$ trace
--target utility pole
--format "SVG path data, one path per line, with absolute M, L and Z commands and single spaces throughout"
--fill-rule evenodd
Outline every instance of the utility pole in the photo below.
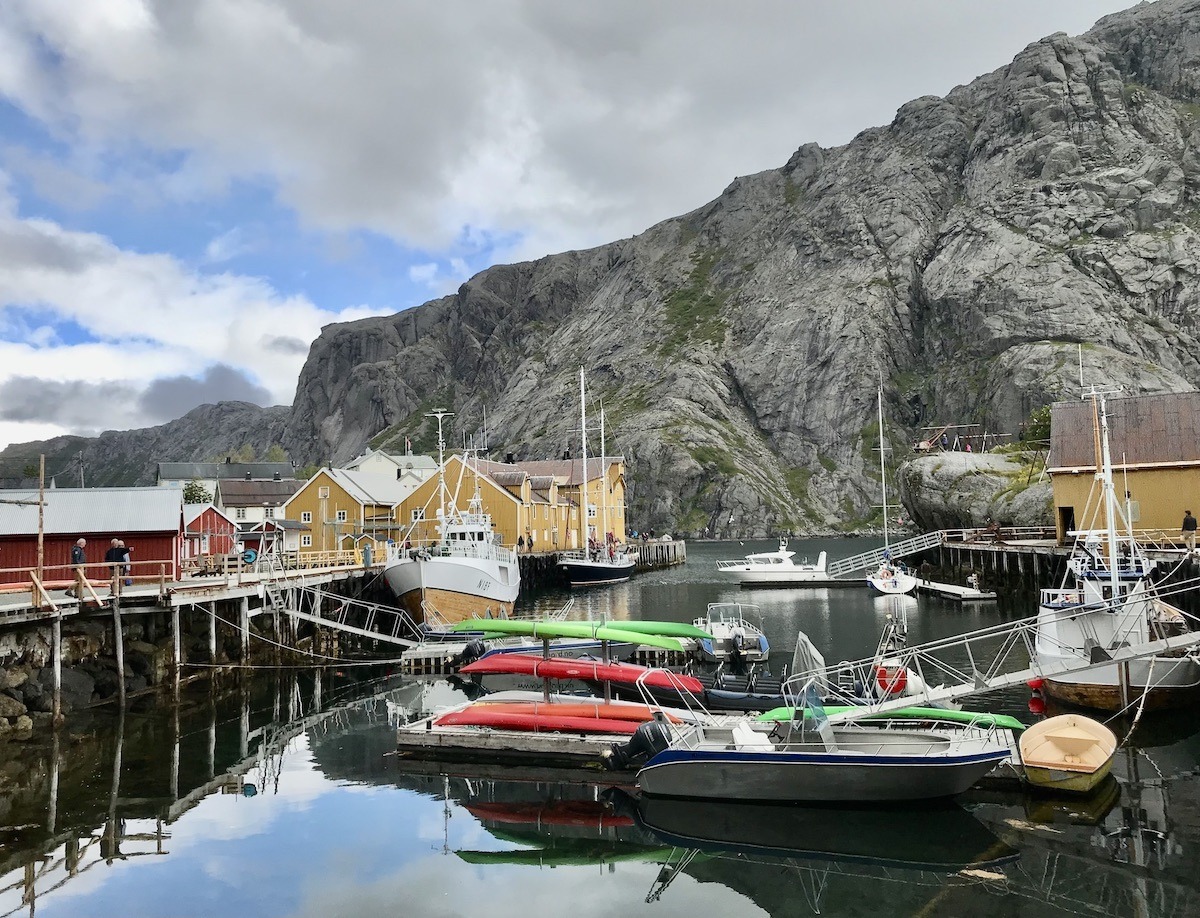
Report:
M 37 555 L 37 575 L 39 584 L 44 584 L 43 574 L 44 562 L 44 510 L 45 504 L 44 497 L 45 475 L 45 455 L 41 453 L 39 464 L 38 526 Z
M 79 473 L 79 485 L 81 489 L 85 487 L 84 482 L 84 475 L 83 454 L 82 450 L 78 453 Z

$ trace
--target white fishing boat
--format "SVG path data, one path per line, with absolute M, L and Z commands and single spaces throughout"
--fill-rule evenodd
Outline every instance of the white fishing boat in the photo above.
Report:
M 591 519 L 591 511 L 595 508 L 590 504 L 588 494 L 589 472 L 587 446 L 586 401 L 584 372 L 581 367 L 579 376 L 581 417 L 580 550 L 561 552 L 558 563 L 571 587 L 614 584 L 628 581 L 635 570 L 636 558 L 623 546 L 618 544 L 609 532 L 607 508 L 608 470 L 603 431 L 604 415 L 601 411 L 601 447 L 600 472 L 602 479 L 600 514 L 603 534 L 597 534 Z
M 794 560 L 796 553 L 788 549 L 788 538 L 780 537 L 778 550 L 748 554 L 743 559 L 729 560 L 718 560 L 716 564 L 719 571 L 730 576 L 740 584 L 748 586 L 787 586 L 824 585 L 834 580 L 826 571 L 827 554 L 824 550 L 820 552 L 815 562 L 811 562 L 806 558 L 798 562 Z
M 1044 681 L 1044 692 L 1057 699 L 1095 709 L 1122 710 L 1134 703 L 1152 709 L 1194 703 L 1200 686 L 1200 663 L 1194 651 L 1152 656 L 1118 663 L 1110 661 L 1115 650 L 1189 632 L 1187 619 L 1181 610 L 1160 598 L 1151 576 L 1158 562 L 1147 558 L 1131 531 L 1118 534 L 1122 521 L 1128 527 L 1129 513 L 1122 513 L 1114 488 L 1105 399 L 1093 391 L 1099 447 L 1097 483 L 1102 492 L 1096 503 L 1099 527 L 1078 531 L 1062 587 L 1041 590 L 1037 621 L 1036 656 L 1042 667 L 1089 664 L 1088 669 Z
M 444 447 L 442 420 L 449 413 L 440 411 L 433 414 L 438 420 L 439 498 L 436 527 L 437 539 L 431 544 L 391 545 L 382 576 L 399 602 L 417 621 L 424 621 L 429 610 L 440 625 L 470 618 L 500 618 L 510 615 L 520 590 L 520 570 L 516 551 L 501 545 L 490 516 L 484 509 L 476 472 L 474 493 L 463 512 L 450 497 L 444 474 Z
M 913 592 L 918 584 L 918 577 L 899 561 L 890 557 L 889 550 L 888 506 L 886 464 L 886 455 L 883 412 L 883 390 L 881 382 L 878 392 L 878 420 L 880 443 L 880 462 L 882 497 L 884 550 L 882 559 L 878 568 L 866 578 L 869 585 L 880 593 L 889 594 L 905 594 Z

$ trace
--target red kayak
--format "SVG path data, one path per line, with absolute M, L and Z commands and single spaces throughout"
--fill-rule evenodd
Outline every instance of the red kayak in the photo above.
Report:
M 687 691 L 697 695 L 703 692 L 703 685 L 693 677 L 626 663 L 579 660 L 567 658 L 543 657 L 532 654 L 496 653 L 487 656 L 460 669 L 463 674 L 495 674 L 528 675 L 542 678 L 573 679 L 634 685 L 643 677 L 646 686 Z
M 489 712 L 536 715 L 545 718 L 552 718 L 564 716 L 622 720 L 628 720 L 643 723 L 654 718 L 655 709 L 647 705 L 634 703 L 607 703 L 596 700 L 582 700 L 578 702 L 557 701 L 491 702 L 486 697 L 477 701 L 468 709 L 486 707 Z M 674 723 L 681 723 L 679 718 L 666 714 L 667 718 Z
M 631 735 L 642 725 L 638 721 L 596 717 L 556 716 L 546 713 L 519 713 L 491 710 L 495 705 L 472 706 L 468 708 L 443 714 L 434 721 L 435 726 L 477 726 L 498 728 L 516 731 L 540 733 L 552 732 L 583 733 L 605 733 Z

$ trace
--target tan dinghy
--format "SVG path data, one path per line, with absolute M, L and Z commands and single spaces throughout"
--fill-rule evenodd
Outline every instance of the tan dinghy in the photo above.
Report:
M 1109 773 L 1117 742 L 1115 735 L 1103 724 L 1079 714 L 1066 714 L 1046 719 L 1026 729 L 1020 738 L 1019 748 L 1027 779 L 1033 786 L 1077 793 L 1087 793 L 1100 783 Z

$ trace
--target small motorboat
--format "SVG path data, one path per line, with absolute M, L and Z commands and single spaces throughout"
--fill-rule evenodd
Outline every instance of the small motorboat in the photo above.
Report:
M 788 550 L 788 538 L 780 537 L 778 550 L 750 554 L 741 559 L 716 561 L 717 567 L 721 573 L 730 575 L 741 585 L 754 587 L 773 586 L 824 586 L 834 580 L 827 572 L 827 552 L 820 552 L 815 563 L 805 559 L 799 563 L 794 560 L 795 552 Z
M 1020 738 L 1019 749 L 1027 780 L 1034 787 L 1074 793 L 1089 793 L 1108 776 L 1117 746 L 1116 736 L 1104 725 L 1080 714 L 1070 713 L 1049 718 L 1028 728 Z
M 739 603 L 709 603 L 705 616 L 694 619 L 693 626 L 709 633 L 712 637 L 696 639 L 695 653 L 705 662 L 728 663 L 735 665 L 753 664 L 767 660 L 770 652 L 769 643 L 761 628 L 747 619 L 746 612 L 757 611 L 757 606 Z

